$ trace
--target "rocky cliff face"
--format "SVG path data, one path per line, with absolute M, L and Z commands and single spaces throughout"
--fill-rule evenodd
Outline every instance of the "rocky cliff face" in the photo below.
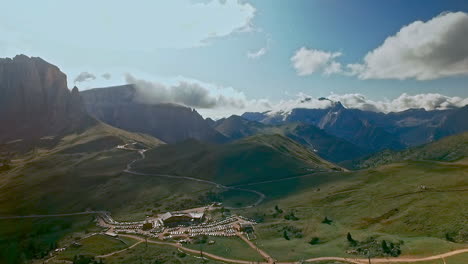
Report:
M 221 143 L 227 140 L 222 134 L 213 129 L 207 121 L 193 109 L 175 104 L 150 104 L 142 103 L 137 100 L 137 91 L 133 85 L 118 86 L 105 88 L 100 88 L 84 91 L 81 94 L 87 110 L 92 115 L 98 119 L 113 126 L 130 131 L 144 133 L 154 136 L 168 143 L 173 143 L 185 140 L 191 138 L 208 142 Z
M 18 55 L 12 59 L 8 58 L 0 60 L 0 143 L 11 140 L 39 138 L 45 136 L 55 136 L 81 127 L 94 121 L 87 115 L 82 103 L 77 87 L 71 91 L 67 88 L 66 75 L 57 67 L 39 58 Z

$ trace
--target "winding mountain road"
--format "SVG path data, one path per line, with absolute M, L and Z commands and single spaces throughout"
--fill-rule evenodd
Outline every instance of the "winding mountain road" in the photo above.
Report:
M 147 173 L 138 172 L 134 170 L 133 165 L 136 162 L 142 160 L 146 158 L 145 152 L 147 151 L 146 149 L 142 150 L 139 150 L 131 148 L 124 148 L 127 150 L 136 151 L 140 154 L 140 158 L 134 160 L 127 164 L 127 167 L 124 172 L 135 175 L 151 176 L 169 178 L 186 180 L 213 185 L 217 188 L 225 190 L 233 190 L 253 193 L 257 195 L 258 199 L 253 203 L 247 206 L 241 207 L 224 207 L 230 209 L 245 209 L 255 207 L 259 205 L 266 197 L 263 193 L 253 190 L 227 186 L 211 181 L 191 177 L 174 175 L 163 174 Z
M 135 247 L 144 242 L 144 240 L 139 240 L 138 242 L 124 249 L 120 250 L 110 253 L 102 255 L 96 256 L 98 258 L 106 258 L 114 255 L 117 254 L 121 253 Z
M 16 219 L 35 218 L 55 217 L 62 217 L 73 216 L 82 215 L 99 214 L 108 213 L 105 211 L 85 211 L 83 212 L 68 213 L 58 214 L 36 214 L 32 215 L 14 216 L 0 216 L 0 220 Z

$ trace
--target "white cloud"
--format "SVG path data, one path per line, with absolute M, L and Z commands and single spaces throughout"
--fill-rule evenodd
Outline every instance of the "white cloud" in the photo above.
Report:
M 112 76 L 110 73 L 105 73 L 100 76 L 106 80 L 110 80 Z
M 259 49 L 259 50 L 251 52 L 250 51 L 247 53 L 247 57 L 251 59 L 255 59 L 260 57 L 266 54 L 267 50 L 267 48 L 263 47 Z
M 296 71 L 299 76 L 303 76 L 310 75 L 318 71 L 323 71 L 325 74 L 329 74 L 339 72 L 341 68 L 340 64 L 334 61 L 334 59 L 342 55 L 340 52 L 330 52 L 319 50 L 313 49 L 309 49 L 305 47 L 301 47 L 294 55 L 291 59 L 292 64 Z
M 468 98 L 454 97 L 450 97 L 435 93 L 419 94 L 413 95 L 409 95 L 404 93 L 395 99 L 388 102 L 377 102 L 377 108 L 383 112 L 395 112 L 402 111 L 413 108 L 423 108 L 427 110 L 440 110 L 458 107 L 462 107 L 468 104 Z M 382 105 L 378 108 L 378 104 Z
M 174 85 L 167 85 L 160 83 L 136 78 L 130 74 L 126 74 L 126 79 L 127 83 L 134 84 L 138 91 L 137 100 L 144 103 L 170 103 L 181 104 L 190 107 L 205 109 L 234 108 L 244 108 L 246 102 L 245 95 L 231 88 L 218 87 L 208 84 L 204 84 L 200 82 L 190 81 L 180 81 Z
M 462 107 L 468 104 L 468 98 L 455 97 L 451 97 L 435 93 L 431 93 L 411 95 L 404 93 L 392 100 L 372 100 L 361 94 L 332 94 L 326 98 L 330 100 L 326 100 L 320 99 L 301 93 L 294 99 L 282 101 L 277 104 L 273 104 L 270 114 L 272 115 L 279 114 L 288 114 L 295 108 L 318 109 L 323 109 L 332 106 L 333 102 L 340 102 L 347 108 L 386 113 L 391 112 L 398 112 L 414 108 L 423 108 L 426 110 L 440 110 L 459 107 Z
M 416 21 L 403 27 L 393 36 L 388 37 L 380 46 L 366 54 L 362 63 L 352 63 L 343 68 L 340 62 L 335 61 L 337 57 L 341 56 L 341 52 L 329 52 L 301 47 L 291 59 L 298 75 L 303 76 L 320 71 L 325 75 L 340 74 L 351 76 L 356 76 L 361 79 L 405 79 L 428 80 L 460 75 L 468 75 L 468 14 L 463 12 L 445 12 L 426 22 Z
M 347 108 L 378 112 L 397 112 L 415 108 L 423 108 L 427 110 L 440 110 L 466 106 L 468 102 L 468 98 L 452 97 L 434 93 L 428 93 L 411 95 L 404 93 L 394 99 L 374 100 L 368 98 L 364 95 L 356 93 L 346 94 L 331 94 L 324 99 L 311 96 L 304 93 L 297 94 L 294 98 L 273 102 L 267 99 L 248 99 L 244 93 L 230 87 L 222 87 L 215 84 L 202 82 L 198 80 L 180 77 L 172 80 L 167 80 L 163 83 L 136 78 L 127 73 L 126 82 L 135 84 L 139 92 L 138 101 L 145 103 L 174 103 L 196 108 L 199 113 L 206 117 L 218 118 L 225 117 L 235 114 L 240 115 L 246 112 L 262 112 L 269 111 L 269 115 L 286 115 L 296 108 L 323 109 L 332 106 L 333 102 L 340 102 Z
M 143 103 L 172 103 L 179 104 L 194 108 L 204 117 L 219 118 L 226 117 L 235 114 L 240 115 L 247 111 L 255 111 L 262 112 L 272 109 L 272 105 L 270 101 L 266 99 L 248 99 L 244 93 L 231 87 L 225 87 L 180 76 L 176 78 L 167 79 L 156 77 L 157 81 L 153 81 L 154 76 L 146 76 L 146 79 L 137 78 L 130 74 L 126 74 L 125 78 L 127 83 L 135 85 L 138 91 L 136 100 Z
M 363 64 L 354 64 L 348 65 L 351 74 L 357 75 L 361 79 L 406 79 L 429 80 L 452 76 L 468 74 L 468 14 L 463 12 L 455 12 L 457 13 L 446 12 L 426 22 L 416 21 L 406 26 L 402 27 L 396 35 L 387 38 L 382 45 L 370 52 L 365 56 Z
M 87 72 L 82 72 L 77 76 L 75 77 L 74 82 L 75 83 L 79 83 L 87 81 L 91 81 L 96 79 L 96 76 L 94 74 Z
M 342 67 L 341 63 L 335 61 L 331 61 L 328 66 L 324 69 L 323 74 L 328 76 L 328 75 L 340 73 L 342 72 Z

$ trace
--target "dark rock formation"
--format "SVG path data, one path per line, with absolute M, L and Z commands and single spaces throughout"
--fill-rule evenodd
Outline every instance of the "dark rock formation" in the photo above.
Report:
M 66 75 L 57 67 L 39 58 L 19 55 L 12 59 L 8 58 L 0 60 L 0 143 L 20 139 L 25 140 L 38 138 L 46 136 L 56 136 L 86 127 L 96 121 L 87 115 L 76 87 L 71 91 L 67 88 Z
M 149 104 L 138 101 L 138 90 L 132 85 L 119 86 L 104 88 L 100 88 L 84 91 L 81 94 L 87 110 L 91 115 L 104 122 L 116 127 L 133 132 L 145 133 L 156 137 L 168 143 L 173 143 L 182 141 L 191 138 L 206 142 L 221 143 L 227 140 L 224 136 L 211 127 L 209 122 L 207 121 L 193 109 L 175 104 Z

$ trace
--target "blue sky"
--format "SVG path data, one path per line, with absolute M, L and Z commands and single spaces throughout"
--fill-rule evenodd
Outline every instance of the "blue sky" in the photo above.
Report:
M 215 104 L 189 105 L 198 109 L 207 116 L 219 116 L 253 110 L 267 110 L 278 105 L 291 105 L 303 96 L 317 97 L 334 95 L 338 99 L 358 95 L 375 105 L 389 104 L 386 109 L 375 108 L 384 111 L 401 110 L 409 107 L 389 105 L 394 99 L 409 100 L 433 100 L 413 107 L 438 108 L 448 100 L 448 106 L 465 104 L 468 93 L 468 52 L 464 46 L 468 46 L 468 37 L 463 35 L 468 27 L 468 1 L 401 0 L 385 1 L 359 0 L 302 0 L 282 1 L 250 0 L 200 1 L 189 0 L 159 1 L 89 1 L 69 2 L 56 0 L 34 1 L 1 1 L 4 12 L 0 18 L 0 57 L 10 57 L 20 53 L 41 57 L 58 66 L 68 75 L 70 86 L 76 85 L 81 89 L 121 84 L 131 80 L 146 84 L 146 88 L 161 85 L 168 91 L 178 89 L 191 96 L 208 96 Z M 420 94 L 440 94 L 436 96 L 410 97 Z M 349 101 L 349 107 L 363 107 Z M 81 78 L 74 81 L 82 72 Z

